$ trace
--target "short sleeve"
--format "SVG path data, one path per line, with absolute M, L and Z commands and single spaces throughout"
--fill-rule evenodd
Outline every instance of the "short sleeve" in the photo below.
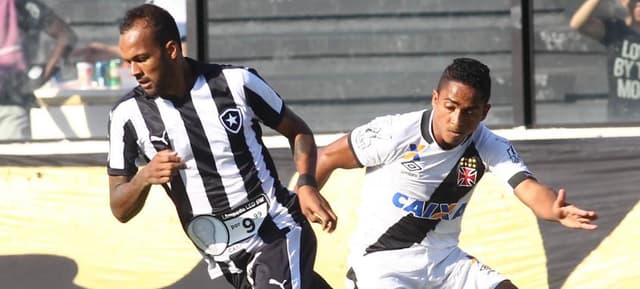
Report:
M 244 92 L 248 106 L 254 111 L 259 120 L 269 127 L 274 128 L 279 125 L 283 117 L 285 109 L 284 103 L 280 96 L 259 76 L 255 70 L 251 69 L 247 69 L 244 74 Z
M 134 127 L 129 119 L 125 117 L 121 111 L 116 109 L 110 112 L 108 135 L 109 142 L 108 163 L 108 174 L 114 176 L 131 176 L 135 175 L 137 171 L 136 160 L 138 157 L 137 135 Z
M 392 130 L 393 120 L 392 116 L 379 117 L 364 125 L 357 127 L 351 131 L 348 138 L 350 147 L 361 166 L 371 167 L 383 164 L 390 160 L 394 154 L 395 148 L 393 134 Z
M 481 158 L 487 163 L 489 170 L 500 179 L 509 184 L 510 188 L 514 188 L 527 178 L 535 178 L 529 170 L 524 162 L 519 155 L 511 142 L 504 138 L 491 133 L 483 139 L 480 151 Z

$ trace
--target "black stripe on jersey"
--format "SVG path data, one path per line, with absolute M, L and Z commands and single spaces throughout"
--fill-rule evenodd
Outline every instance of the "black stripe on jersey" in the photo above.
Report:
M 124 130 L 123 143 L 124 143 L 123 158 L 126 163 L 124 163 L 124 169 L 115 169 L 108 166 L 108 174 L 115 176 L 134 176 L 137 172 L 137 167 L 135 164 L 135 160 L 138 155 L 137 134 L 131 120 L 125 122 L 123 130 Z
M 150 140 L 156 150 L 159 151 L 166 149 L 171 149 L 171 144 L 158 108 L 153 98 L 143 97 L 136 97 L 136 102 L 141 112 L 150 136 L 155 136 L 165 141 L 155 140 Z M 179 175 L 177 175 L 171 178 L 171 190 L 165 184 L 163 186 L 166 192 L 177 208 L 178 215 L 182 224 L 184 229 L 192 216 L 192 208 L 187 196 L 185 184 Z M 147 162 L 151 161 L 147 157 L 143 155 Z
M 167 149 L 171 149 L 171 145 L 168 138 L 165 127 L 159 112 L 157 105 L 153 99 L 144 97 L 137 97 L 135 99 L 138 106 L 143 117 L 146 126 L 149 131 L 149 136 L 164 140 L 165 141 L 156 141 L 156 138 L 150 139 L 151 142 L 156 150 L 159 151 Z
M 346 277 L 348 280 L 352 281 L 353 289 L 358 289 L 357 282 L 357 278 L 355 272 L 352 267 L 350 267 L 347 272 Z
M 190 144 L 194 159 L 197 167 L 209 201 L 212 207 L 214 213 L 226 211 L 231 208 L 225 190 L 221 177 L 217 170 L 214 157 L 207 137 L 201 122 L 190 96 L 182 105 L 176 107 L 180 114 L 184 124 Z
M 422 116 L 420 125 L 421 133 L 425 141 L 430 144 L 434 142 L 434 141 L 431 135 L 430 130 L 431 129 L 430 122 L 431 110 L 426 110 L 423 114 Z
M 284 107 L 282 113 L 273 110 L 269 104 L 259 95 L 253 91 L 249 88 L 245 86 L 244 89 L 246 99 L 248 104 L 251 108 L 256 114 L 263 123 L 268 126 L 275 129 L 279 125 L 282 120 L 284 113 Z
M 243 180 L 245 189 L 248 194 L 248 199 L 252 199 L 263 193 L 262 184 L 258 176 L 258 171 L 249 147 L 247 145 L 243 129 L 241 127 L 236 134 L 225 129 L 230 146 L 230 148 L 233 152 L 234 160 Z M 227 109 L 238 109 L 229 89 L 224 74 L 220 73 L 215 77 L 207 81 L 211 89 L 212 95 L 218 110 L 218 115 L 223 115 Z M 242 122 L 242 126 L 247 125 Z
M 275 196 L 277 201 L 284 206 L 286 206 L 291 198 L 289 194 L 289 190 L 283 186 L 281 182 L 274 162 L 267 148 L 262 139 L 262 129 L 259 122 L 255 121 L 252 123 L 252 127 L 256 135 L 257 142 L 259 143 L 262 149 L 262 155 L 267 169 L 269 170 L 270 174 L 274 181 Z
M 438 187 L 434 191 L 425 207 L 430 203 L 449 204 L 456 203 L 475 187 L 484 174 L 485 167 L 480 158 L 474 143 L 471 143 L 463 155 Z M 377 241 L 366 249 L 366 254 L 378 251 L 407 248 L 422 241 L 430 231 L 434 229 L 441 219 L 435 219 L 419 218 L 409 214 L 402 218 L 388 229 Z M 469 187 L 458 186 L 458 170 L 463 159 L 469 159 L 475 157 L 476 173 L 477 173 L 474 186 Z

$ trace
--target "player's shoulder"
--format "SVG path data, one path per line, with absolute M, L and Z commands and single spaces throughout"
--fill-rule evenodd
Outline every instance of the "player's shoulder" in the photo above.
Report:
M 245 66 L 232 64 L 224 64 L 220 66 L 222 71 L 226 77 L 233 77 L 242 78 L 243 82 L 248 83 L 260 80 L 265 81 L 255 68 L 249 66 Z
M 479 150 L 488 149 L 493 149 L 498 148 L 507 147 L 511 146 L 511 142 L 503 136 L 497 134 L 489 128 L 483 123 L 480 123 L 477 128 L 473 135 L 473 141 Z
M 136 98 L 142 98 L 147 96 L 143 89 L 139 86 L 136 86 L 127 93 L 118 99 L 114 104 L 111 109 L 111 111 L 115 111 L 121 109 L 126 103 L 135 101 Z
M 419 137 L 419 127 L 424 111 L 415 111 L 417 112 L 412 112 L 379 116 L 367 123 L 354 129 L 353 133 L 361 137 L 370 138 L 374 138 L 392 143 L 402 143 L 408 138 Z
M 388 126 L 392 130 L 402 130 L 406 125 L 415 123 L 420 122 L 425 111 L 421 110 L 422 111 L 417 111 L 395 114 L 391 114 L 379 116 L 373 119 L 370 123 L 374 123 Z

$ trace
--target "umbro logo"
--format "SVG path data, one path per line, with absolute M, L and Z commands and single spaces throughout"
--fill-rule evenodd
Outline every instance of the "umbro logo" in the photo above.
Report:
M 409 161 L 405 162 L 400 163 L 409 171 L 418 171 L 422 169 L 416 162 L 412 161 Z
M 239 132 L 242 126 L 242 116 L 239 109 L 235 108 L 229 108 L 224 111 L 219 117 L 221 122 L 225 129 L 235 134 Z

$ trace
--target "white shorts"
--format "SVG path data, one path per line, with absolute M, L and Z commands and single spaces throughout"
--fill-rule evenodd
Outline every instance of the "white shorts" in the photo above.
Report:
M 435 256 L 422 246 L 415 246 L 410 248 L 395 250 L 374 252 L 358 258 L 352 261 L 352 270 L 348 275 L 347 288 L 368 289 L 479 289 L 493 289 L 506 278 L 456 247 L 438 263 L 432 263 Z

